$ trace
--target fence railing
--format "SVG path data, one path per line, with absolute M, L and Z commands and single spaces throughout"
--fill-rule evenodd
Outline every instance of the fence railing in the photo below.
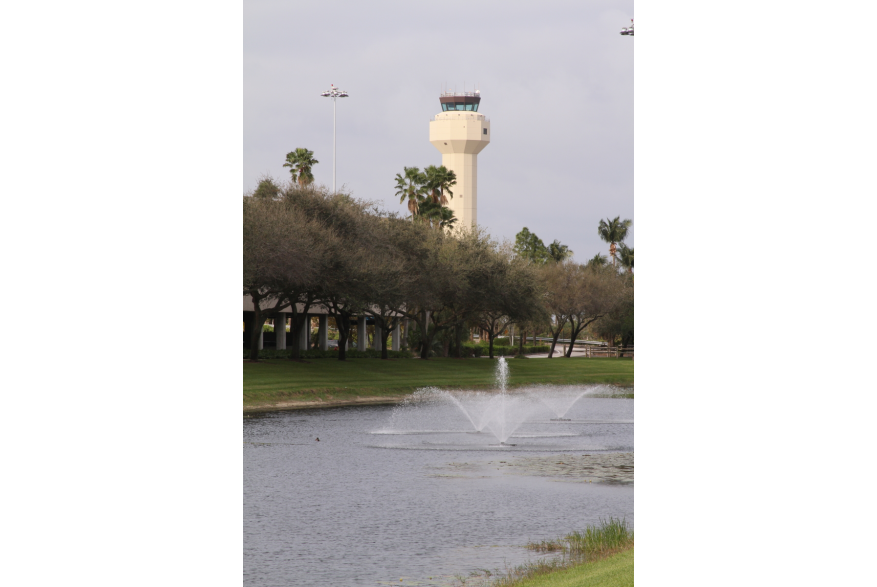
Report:
M 575 356 L 581 356 L 589 358 L 607 357 L 624 358 L 634 358 L 634 347 L 622 347 L 592 346 L 588 345 L 583 348 L 574 348 Z M 559 343 L 555 349 L 555 353 L 565 355 L 569 344 L 563 345 Z
M 470 116 L 466 118 L 470 119 L 481 120 L 486 122 L 490 121 L 489 117 L 474 112 L 468 111 L 447 111 L 450 112 L 456 112 L 466 114 L 472 114 L 476 116 Z M 432 115 L 429 120 L 431 122 L 436 120 L 437 115 Z

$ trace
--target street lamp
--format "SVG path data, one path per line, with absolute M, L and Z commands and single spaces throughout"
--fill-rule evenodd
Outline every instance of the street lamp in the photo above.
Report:
M 336 141 L 335 137 L 336 119 L 336 99 L 340 97 L 341 98 L 348 97 L 348 93 L 337 88 L 332 84 L 329 90 L 322 92 L 320 96 L 332 98 L 333 102 L 333 193 L 335 192 L 336 172 Z
M 634 21 L 635 20 L 631 19 L 631 25 L 628 29 L 628 27 L 623 27 L 620 33 L 621 35 L 625 35 L 634 36 Z

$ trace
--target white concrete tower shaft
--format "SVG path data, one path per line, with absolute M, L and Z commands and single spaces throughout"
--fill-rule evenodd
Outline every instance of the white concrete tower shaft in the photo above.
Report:
M 456 185 L 452 187 L 453 197 L 448 199 L 448 204 L 458 220 L 456 225 L 461 228 L 468 228 L 477 225 L 477 156 L 490 142 L 490 122 L 483 114 L 477 113 L 480 102 L 480 93 L 476 92 L 446 93 L 440 95 L 442 111 L 430 121 L 430 141 L 442 154 L 442 165 L 455 173 L 457 180 Z

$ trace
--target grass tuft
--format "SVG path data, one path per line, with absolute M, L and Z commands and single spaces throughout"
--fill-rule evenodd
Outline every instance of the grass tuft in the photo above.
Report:
M 560 552 L 560 556 L 533 561 L 511 568 L 507 568 L 504 573 L 496 571 L 492 575 L 484 574 L 482 585 L 490 585 L 490 587 L 517 587 L 528 585 L 530 581 L 555 573 L 568 570 L 581 565 L 592 565 L 634 548 L 634 534 L 625 520 L 611 517 L 607 520 L 601 519 L 597 525 L 588 525 L 584 531 L 571 533 L 559 539 L 527 543 L 526 548 L 540 552 Z M 632 561 L 631 559 L 629 573 L 632 582 Z

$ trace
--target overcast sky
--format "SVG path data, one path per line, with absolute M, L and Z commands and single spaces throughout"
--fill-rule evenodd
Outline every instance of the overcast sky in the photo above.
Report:
M 332 186 L 332 101 L 319 95 L 333 84 L 351 94 L 337 103 L 337 183 L 360 198 L 382 201 L 385 208 L 402 213 L 407 210 L 394 196 L 394 177 L 407 166 L 441 165 L 441 155 L 428 141 L 429 118 L 440 111 L 438 97 L 444 85 L 457 91 L 481 89 L 480 111 L 491 120 L 491 142 L 478 156 L 478 220 L 496 239 L 512 239 L 525 225 L 547 244 L 556 238 L 573 249 L 578 262 L 609 250 L 596 234 L 600 218 L 634 218 L 633 38 L 618 34 L 633 16 L 633 0 L 517 2 L 484 1 L 404 2 L 382 1 L 304 2 L 246 0 L 244 7 L 244 96 L 243 191 L 253 190 L 262 175 L 285 179 L 289 172 L 282 166 L 286 153 L 302 146 L 313 151 L 320 163 L 313 169 L 316 183 Z M 634 246 L 633 229 L 626 242 Z

